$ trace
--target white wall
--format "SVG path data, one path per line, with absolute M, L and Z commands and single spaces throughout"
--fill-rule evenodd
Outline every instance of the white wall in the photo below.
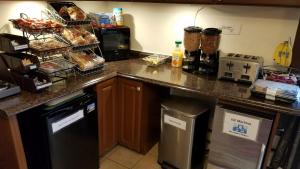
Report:
M 234 24 L 242 24 L 240 35 L 222 35 L 220 49 L 225 52 L 233 52 L 263 56 L 265 59 L 265 64 L 272 64 L 272 56 L 276 45 L 282 41 L 286 40 L 290 37 L 294 40 L 300 15 L 300 10 L 296 8 L 260 7 L 234 6 L 205 6 L 205 9 L 200 12 L 196 21 L 196 25 L 204 28 L 208 27 L 212 27 L 227 23 Z M 132 49 L 136 50 L 166 54 L 170 54 L 174 46 L 174 40 L 183 40 L 183 28 L 194 24 L 194 16 L 197 9 L 204 6 L 198 5 L 141 3 L 131 3 L 109 2 L 107 8 L 109 11 L 114 7 L 122 7 L 125 14 L 125 24 L 131 27 L 133 36 L 132 41 Z
M 41 8 L 42 10 L 45 4 L 44 2 L 34 1 L 0 1 L 0 32 L 12 33 L 17 34 L 21 34 L 21 32 L 13 28 L 9 21 L 7 20 L 11 19 L 15 19 L 20 17 L 20 13 L 25 13 L 31 17 L 40 18 L 41 16 Z
M 222 35 L 220 49 L 225 52 L 234 52 L 264 56 L 266 64 L 271 64 L 275 46 L 282 41 L 287 40 L 290 36 L 294 42 L 296 30 L 300 16 L 300 12 L 299 8 L 258 7 L 237 6 L 205 6 L 205 9 L 200 12 L 196 21 L 196 25 L 204 28 L 218 26 L 222 24 L 241 24 L 242 28 L 239 35 Z M 125 14 L 125 24 L 131 28 L 132 37 L 131 41 L 133 50 L 166 54 L 170 54 L 174 46 L 174 40 L 183 40 L 183 28 L 187 26 L 193 25 L 195 12 L 203 5 L 175 4 L 141 3 L 117 2 L 85 1 L 76 1 L 75 3 L 87 12 L 111 12 L 113 7 L 122 7 Z M 20 34 L 20 32 L 12 28 L 8 23 L 8 19 L 14 18 L 18 18 L 20 12 L 26 12 L 29 16 L 39 18 L 41 14 L 40 11 L 44 8 L 46 3 L 43 1 L 0 1 L 0 32 L 10 32 Z
M 107 9 L 107 2 L 95 1 L 72 1 L 83 10 L 88 13 L 89 12 L 97 12 L 106 11 Z

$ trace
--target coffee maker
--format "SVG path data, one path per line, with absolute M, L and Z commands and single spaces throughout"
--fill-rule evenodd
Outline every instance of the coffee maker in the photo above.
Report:
M 188 72 L 192 73 L 196 70 L 198 70 L 199 66 L 201 50 L 199 49 L 201 42 L 201 36 L 202 28 L 194 26 L 189 26 L 191 27 L 186 27 L 184 30 L 184 41 L 185 53 L 185 57 L 183 61 L 183 64 L 182 69 Z
M 218 51 L 221 36 L 219 35 L 223 32 L 219 29 L 215 28 L 207 28 L 202 31 L 201 38 L 201 48 L 200 61 L 199 66 L 198 73 L 203 74 L 217 74 L 218 70 L 219 54 L 220 53 L 219 50 Z

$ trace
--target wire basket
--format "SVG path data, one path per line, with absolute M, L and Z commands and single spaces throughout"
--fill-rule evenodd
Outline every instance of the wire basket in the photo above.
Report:
M 97 65 L 96 67 L 86 70 L 82 71 L 84 70 L 82 70 L 77 66 L 75 66 L 75 69 L 77 73 L 81 76 L 86 76 L 99 73 L 103 72 L 104 68 L 104 64 L 99 64 L 101 65 Z
M 60 8 L 64 6 L 70 7 L 73 6 L 77 6 L 72 2 L 48 2 L 47 5 L 47 9 L 48 15 L 55 19 L 59 22 L 64 24 L 68 26 L 73 26 L 82 25 L 91 24 L 92 20 L 87 19 L 85 20 L 67 20 L 60 16 L 58 12 L 59 12 Z
M 55 38 L 44 38 L 36 40 L 31 41 L 32 44 L 35 41 L 50 40 L 52 39 L 62 43 L 63 45 L 64 46 L 60 47 L 45 49 L 39 49 L 33 48 L 31 45 L 30 48 L 31 53 L 32 53 L 38 56 L 48 56 L 57 54 L 61 54 L 66 53 L 71 49 L 71 45 L 68 43 L 67 43 L 57 36 L 53 37 Z

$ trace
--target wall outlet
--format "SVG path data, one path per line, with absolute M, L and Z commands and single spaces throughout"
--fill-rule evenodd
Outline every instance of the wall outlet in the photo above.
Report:
M 219 24 L 218 28 L 219 26 L 219 30 L 220 29 L 222 30 L 222 34 L 229 35 L 240 35 L 241 30 L 242 26 L 241 24 Z

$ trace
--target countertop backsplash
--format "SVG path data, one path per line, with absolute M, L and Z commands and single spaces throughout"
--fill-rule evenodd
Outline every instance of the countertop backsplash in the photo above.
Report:
M 183 28 L 194 24 L 194 19 L 196 11 L 200 8 L 205 7 L 199 13 L 196 20 L 196 25 L 204 28 L 211 27 L 218 27 L 234 25 L 239 29 L 237 35 L 227 35 L 223 34 L 220 45 L 220 49 L 224 52 L 242 53 L 264 57 L 265 65 L 273 64 L 272 56 L 277 44 L 291 37 L 293 43 L 300 15 L 300 10 L 297 8 L 271 7 L 241 6 L 219 5 L 220 6 L 209 5 L 153 3 L 149 3 L 98 1 L 74 1 L 79 6 L 86 12 L 112 12 L 113 7 L 122 7 L 124 14 L 125 24 L 131 28 L 131 49 L 144 52 L 153 53 L 157 53 L 169 55 L 173 49 L 174 41 L 183 39 Z M 41 14 L 40 12 L 46 5 L 46 1 L 0 1 L 0 32 L 7 32 L 21 35 L 20 31 L 13 29 L 8 19 L 19 17 L 19 13 L 23 12 L 32 17 L 40 18 Z

